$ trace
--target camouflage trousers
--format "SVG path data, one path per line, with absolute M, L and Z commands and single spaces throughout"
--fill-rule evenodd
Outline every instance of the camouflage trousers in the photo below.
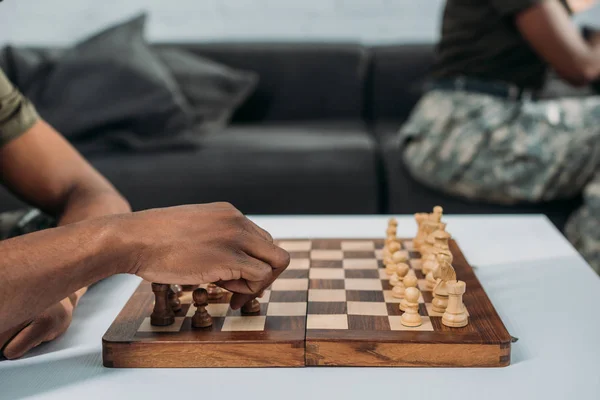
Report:
M 460 197 L 502 204 L 522 202 L 539 202 L 572 197 L 583 192 L 585 203 L 569 220 L 566 230 L 567 237 L 600 274 L 600 96 L 533 101 L 529 100 L 517 101 L 477 93 L 458 91 L 432 90 L 423 97 L 400 132 L 404 144 L 404 162 L 414 178 L 426 185 Z

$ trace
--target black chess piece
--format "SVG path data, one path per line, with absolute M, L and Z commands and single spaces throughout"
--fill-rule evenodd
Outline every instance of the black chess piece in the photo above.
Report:
M 174 291 L 172 287 L 170 287 L 168 295 L 169 303 L 169 304 L 171 308 L 174 312 L 177 312 L 181 310 L 181 303 L 179 299 L 178 293 Z
M 217 300 L 223 297 L 224 294 L 222 289 L 215 284 L 214 283 L 210 283 L 207 287 L 208 299 L 211 300 Z
M 196 328 L 203 328 L 212 326 L 213 322 L 212 318 L 206 309 L 206 307 L 208 304 L 208 294 L 205 288 L 198 288 L 194 290 L 192 295 L 193 297 L 194 304 L 197 308 L 195 313 L 192 319 L 192 326 Z
M 261 308 L 260 307 L 260 302 L 256 299 L 254 299 L 250 301 L 243 305 L 241 310 L 242 314 L 255 314 L 260 313 Z
M 151 315 L 151 325 L 158 326 L 167 326 L 173 324 L 175 320 L 174 312 L 169 304 L 169 295 L 170 285 L 157 283 L 152 283 L 152 290 L 155 295 L 155 302 L 153 311 Z

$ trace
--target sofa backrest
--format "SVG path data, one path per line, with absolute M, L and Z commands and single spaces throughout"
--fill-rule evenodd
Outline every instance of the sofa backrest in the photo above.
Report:
M 260 78 L 256 91 L 235 114 L 233 118 L 234 122 L 248 122 L 309 119 L 359 119 L 363 117 L 364 84 L 369 62 L 367 49 L 357 44 L 283 43 L 215 43 L 201 44 L 187 43 L 185 44 L 157 44 L 157 46 L 176 46 L 235 68 L 253 71 L 259 74 Z
M 431 44 L 408 45 L 403 43 L 402 45 L 376 46 L 370 48 L 371 60 L 371 67 L 366 113 L 368 119 L 376 121 L 383 120 L 395 120 L 402 121 L 406 119 L 423 93 L 423 86 L 427 79 L 435 55 L 435 46 Z

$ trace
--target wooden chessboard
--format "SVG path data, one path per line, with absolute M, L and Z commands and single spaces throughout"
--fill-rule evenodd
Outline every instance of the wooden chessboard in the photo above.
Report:
M 420 255 L 413 251 L 411 240 L 401 240 L 403 247 L 410 255 L 409 264 L 417 275 L 419 288 L 422 293 L 419 310 L 423 324 L 415 328 L 404 327 L 400 322 L 399 299 L 394 298 L 381 259 L 382 239 L 314 239 L 310 240 L 281 240 L 278 244 L 290 252 L 292 259 L 289 267 L 262 297 L 260 315 L 244 316 L 228 307 L 230 293 L 210 304 L 207 309 L 215 321 L 211 328 L 191 328 L 191 317 L 195 309 L 191 304 L 191 291 L 181 296 L 182 310 L 176 313 L 176 323 L 167 327 L 155 327 L 149 324 L 154 298 L 149 283 L 143 282 L 103 337 L 103 360 L 106 367 L 208 367 L 351 366 L 497 367 L 510 365 L 511 337 L 456 243 L 450 240 L 450 246 L 458 279 L 466 282 L 467 290 L 463 299 L 469 314 L 469 324 L 463 328 L 450 328 L 441 324 L 441 315 L 431 310 L 432 292 L 425 286 L 425 278 L 421 272 Z

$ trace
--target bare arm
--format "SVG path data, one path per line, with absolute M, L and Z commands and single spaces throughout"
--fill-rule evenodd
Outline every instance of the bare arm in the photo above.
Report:
M 549 63 L 562 78 L 571 84 L 580 86 L 588 84 L 600 78 L 600 46 L 595 46 L 585 41 L 580 32 L 572 22 L 563 6 L 556 0 L 546 0 L 518 14 L 515 18 L 516 25 L 523 36 L 540 56 Z

